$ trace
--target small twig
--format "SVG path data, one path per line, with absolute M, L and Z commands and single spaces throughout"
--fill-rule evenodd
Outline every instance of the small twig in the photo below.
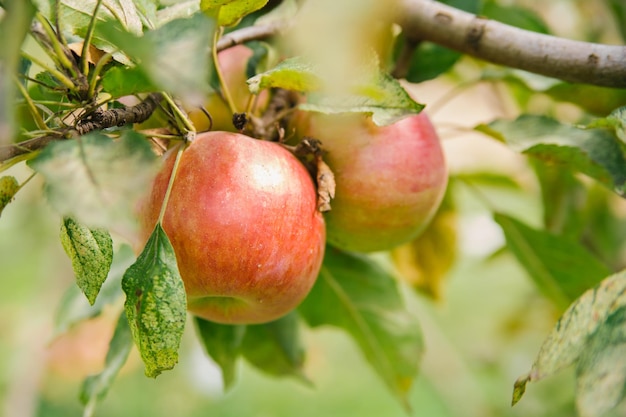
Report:
M 392 76 L 396 78 L 405 78 L 409 71 L 412 57 L 415 51 L 419 46 L 422 42 L 419 40 L 415 40 L 411 38 L 406 38 L 394 67 L 391 73 Z
M 160 93 L 152 93 L 142 102 L 134 106 L 121 109 L 112 109 L 104 111 L 97 111 L 80 121 L 75 128 L 69 127 L 55 130 L 46 135 L 40 136 L 11 145 L 0 147 L 0 163 L 21 155 L 33 152 L 44 147 L 51 142 L 70 138 L 79 135 L 83 135 L 89 132 L 132 123 L 140 123 L 148 119 L 152 114 L 159 104 L 163 97 Z
M 134 123 L 140 123 L 148 119 L 152 114 L 164 96 L 159 93 L 151 93 L 145 100 L 134 106 L 120 109 L 116 108 L 104 111 L 95 111 L 90 116 L 79 121 L 75 129 L 80 135 L 96 130 L 101 130 L 106 128 Z

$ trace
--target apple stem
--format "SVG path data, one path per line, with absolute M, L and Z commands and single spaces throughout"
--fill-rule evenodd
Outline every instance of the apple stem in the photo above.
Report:
M 186 141 L 182 143 L 177 151 L 176 157 L 174 163 L 170 177 L 166 191 L 161 207 L 157 223 L 162 224 L 166 210 L 177 172 L 183 153 L 187 146 L 188 142 Z
M 228 87 L 226 83 L 218 60 L 217 51 L 217 42 L 219 37 L 221 37 L 223 31 L 223 27 L 221 27 L 214 33 L 212 52 L 212 57 L 214 62 L 214 66 L 217 74 L 222 91 L 224 97 L 232 114 L 238 113 L 237 109 L 231 95 Z
M 181 109 L 174 101 L 168 93 L 162 92 L 161 94 L 175 115 L 176 119 L 184 124 L 184 129 L 180 129 L 180 125 L 177 123 L 180 130 L 190 132 L 195 132 L 195 128 L 185 113 Z

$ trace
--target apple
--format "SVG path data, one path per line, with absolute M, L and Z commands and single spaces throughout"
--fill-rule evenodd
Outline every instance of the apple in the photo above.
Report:
M 387 250 L 415 238 L 425 227 L 434 215 L 443 197 L 447 182 L 447 171 L 442 148 L 437 134 L 427 115 L 423 113 L 405 118 L 391 125 L 382 127 L 377 126 L 363 114 L 341 115 L 313 114 L 306 123 L 308 135 L 320 140 L 326 153 L 325 160 L 334 173 L 336 185 L 336 197 L 331 203 L 331 210 L 325 214 L 328 241 L 338 248 L 351 251 L 366 252 Z
M 251 96 L 246 82 L 248 77 L 246 71 L 247 63 L 254 53 L 251 49 L 243 45 L 238 45 L 218 52 L 218 61 L 223 74 L 225 83 L 239 112 L 244 112 Z M 236 131 L 232 121 L 233 114 L 223 96 L 214 90 L 204 100 L 204 106 L 211 116 L 213 124 L 211 127 L 208 117 L 198 107 L 190 103 L 184 103 L 189 117 L 197 131 L 201 132 L 209 129 L 217 131 Z M 268 99 L 267 92 L 263 91 L 258 99 L 260 107 L 264 107 Z
M 223 132 L 207 132 L 197 136 L 182 155 L 162 224 L 173 246 L 188 298 L 188 310 L 199 317 L 219 323 L 260 323 L 274 320 L 291 311 L 305 298 L 315 281 L 321 266 L 325 244 L 325 228 L 323 216 L 317 209 L 317 195 L 313 181 L 305 167 L 284 147 L 276 143 L 258 140 L 237 133 Z M 155 179 L 152 190 L 140 208 L 141 238 L 146 241 L 155 226 L 173 167 L 176 152 L 170 152 L 165 158 L 164 166 Z

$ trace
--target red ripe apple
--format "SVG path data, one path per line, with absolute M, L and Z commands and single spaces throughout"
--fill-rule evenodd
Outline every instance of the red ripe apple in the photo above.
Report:
M 447 183 L 447 171 L 443 153 L 438 136 L 425 113 L 403 119 L 389 126 L 379 127 L 363 115 L 337 116 L 314 114 L 309 121 L 308 134 L 322 142 L 322 146 L 327 152 L 325 160 L 335 174 L 336 197 L 331 203 L 332 210 L 325 214 L 328 241 L 341 249 L 364 252 L 387 250 L 413 239 L 422 231 L 432 218 L 442 199 Z
M 316 207 L 316 189 L 308 171 L 292 154 L 276 143 L 258 140 L 237 133 L 221 132 L 207 132 L 197 136 L 182 156 L 162 225 L 172 244 L 187 294 L 189 311 L 197 316 L 219 323 L 261 323 L 277 319 L 295 308 L 309 292 L 320 270 L 325 244 L 325 229 L 323 217 Z M 145 242 L 155 226 L 171 173 L 175 156 L 173 152 L 166 157 L 164 166 L 157 176 L 151 193 L 140 209 L 142 238 Z

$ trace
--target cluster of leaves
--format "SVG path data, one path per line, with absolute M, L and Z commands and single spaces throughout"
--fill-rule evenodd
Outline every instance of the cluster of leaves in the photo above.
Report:
M 494 209 L 494 218 L 506 236 L 506 247 L 520 262 L 545 296 L 566 313 L 544 344 L 530 373 L 516 383 L 514 401 L 521 399 L 526 383 L 548 376 L 569 365 L 577 364 L 579 409 L 582 415 L 598 416 L 622 400 L 626 368 L 616 356 L 625 344 L 621 338 L 624 277 L 623 241 L 624 229 L 609 203 L 613 197 L 606 189 L 621 197 L 626 193 L 626 110 L 626 92 L 545 80 L 511 70 L 483 66 L 479 82 L 505 82 L 523 109 L 538 92 L 557 102 L 574 102 L 585 112 L 577 126 L 550 117 L 525 114 L 514 120 L 498 120 L 474 128 L 528 156 L 542 190 L 545 223 L 539 229 Z M 23 140 L 67 128 L 101 105 L 119 106 L 122 97 L 163 91 L 168 101 L 160 110 L 179 136 L 189 129 L 170 97 L 210 91 L 213 65 L 211 49 L 225 25 L 233 29 L 260 22 L 291 18 L 296 2 L 286 0 L 277 8 L 264 8 L 268 1 L 220 0 L 185 1 L 169 5 L 156 0 L 8 1 L 0 3 L 9 17 L 0 21 L 0 33 L 17 34 L 3 51 L 0 82 L 4 105 L 0 105 L 0 130 L 13 131 L 17 115 Z M 156 160 L 145 135 L 126 127 L 83 135 L 75 140 L 59 141 L 26 155 L 28 166 L 46 179 L 45 196 L 62 217 L 61 242 L 74 267 L 77 285 L 90 303 L 88 307 L 75 287 L 69 290 L 56 319 L 59 333 L 81 320 L 101 313 L 103 306 L 126 296 L 124 312 L 120 315 L 103 371 L 86 379 L 80 399 L 90 411 L 107 391 L 135 343 L 145 364 L 146 375 L 153 377 L 175 366 L 186 321 L 185 294 L 173 249 L 159 224 L 137 260 L 127 245 L 115 250 L 110 231 L 132 236 L 134 204 L 153 176 Z M 344 253 L 328 246 L 320 276 L 308 297 L 296 311 L 277 321 L 260 325 L 226 326 L 195 318 L 196 330 L 209 355 L 221 367 L 226 388 L 235 382 L 235 366 L 240 357 L 273 376 L 291 376 L 308 383 L 303 370 L 306 348 L 301 339 L 302 326 L 334 326 L 348 333 L 392 392 L 408 409 L 407 394 L 417 374 L 424 344 L 417 319 L 405 308 L 396 276 L 370 257 Z M 270 88 L 283 88 L 308 94 L 300 109 L 327 113 L 368 112 L 379 126 L 423 110 L 389 73 L 406 40 L 401 32 L 386 56 L 375 56 L 365 64 L 351 89 L 332 96 L 323 90 L 325 70 L 307 57 L 292 57 L 251 76 L 248 82 L 251 94 Z M 436 296 L 441 292 L 440 280 L 455 260 L 454 202 L 451 193 L 428 230 L 413 243 L 390 253 L 403 275 L 416 274 L 411 284 Z M 425 42 L 413 51 L 404 77 L 410 82 L 421 82 L 453 71 L 462 54 Z M 537 32 L 550 33 L 548 26 L 526 9 L 499 6 L 496 1 L 447 1 L 457 7 Z M 24 52 L 21 47 L 33 20 L 42 26 L 49 42 L 38 41 L 43 50 Z M 13 177 L 0 178 L 0 210 L 10 202 L 21 187 Z M 488 175 L 451 178 L 451 187 L 480 184 Z M 94 49 L 81 47 L 81 54 L 65 54 L 69 36 Z M 255 57 L 267 55 L 272 46 L 256 43 Z M 5 68 L 19 68 L 20 82 L 14 83 Z M 16 90 L 23 95 L 16 114 L 11 113 Z M 0 171 L 19 161 L 14 158 L 0 165 Z M 33 63 L 44 69 L 33 76 Z M 618 1 L 611 5 L 625 15 Z M 58 56 L 77 60 L 68 63 Z M 50 59 L 38 58 L 44 51 Z

